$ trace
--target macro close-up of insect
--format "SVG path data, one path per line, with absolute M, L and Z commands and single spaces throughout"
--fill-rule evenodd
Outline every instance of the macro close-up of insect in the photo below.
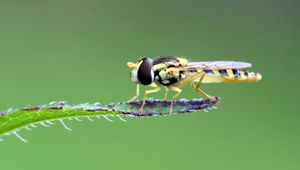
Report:
M 279 1 L 247 1 L 155 0 L 75 0 L 43 1 L 39 0 L 21 1 L 6 0 L 0 2 L 0 75 L 2 82 L 0 86 L 0 128 L 1 170 L 131 170 L 270 170 L 300 170 L 300 117 L 297 99 L 300 95 L 298 88 L 300 81 L 297 77 L 299 54 L 300 22 L 300 1 L 295 0 Z
M 127 65 L 131 70 L 130 75 L 131 79 L 136 85 L 136 95 L 127 102 L 135 101 L 140 95 L 140 85 L 150 86 L 152 89 L 145 91 L 142 103 L 140 107 L 140 112 L 142 112 L 148 95 L 152 93 L 156 93 L 160 91 L 162 85 L 166 89 L 162 100 L 166 100 L 170 90 L 176 93 L 172 98 L 172 101 L 170 107 L 170 113 L 172 113 L 173 105 L 173 101 L 181 94 L 182 90 L 181 88 L 186 85 L 190 85 L 194 90 L 205 98 L 213 98 L 199 88 L 202 83 L 211 83 L 234 82 L 255 82 L 261 80 L 262 77 L 260 73 L 252 72 L 243 69 L 251 67 L 251 64 L 246 62 L 228 61 L 215 61 L 197 62 L 193 62 L 181 57 L 166 56 L 163 56 L 153 59 L 146 57 L 141 58 L 138 62 L 128 62 Z

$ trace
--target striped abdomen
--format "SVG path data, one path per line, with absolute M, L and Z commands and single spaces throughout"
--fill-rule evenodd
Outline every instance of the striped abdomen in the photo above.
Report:
M 205 75 L 203 81 L 203 83 L 208 83 L 227 82 L 253 82 L 261 80 L 262 77 L 261 74 L 244 70 L 232 69 L 226 69 L 222 70 L 203 70 L 205 71 Z

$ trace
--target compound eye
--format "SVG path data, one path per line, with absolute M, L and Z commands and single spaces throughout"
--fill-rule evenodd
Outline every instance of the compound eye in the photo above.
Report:
M 152 83 L 154 75 L 152 65 L 152 60 L 149 58 L 145 58 L 141 59 L 142 62 L 139 67 L 137 75 L 138 77 L 139 82 L 144 85 L 150 85 Z

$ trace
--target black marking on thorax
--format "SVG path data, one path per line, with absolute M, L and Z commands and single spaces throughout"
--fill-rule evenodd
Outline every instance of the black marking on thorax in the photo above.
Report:
M 165 86 L 168 86 L 173 84 L 181 80 L 183 76 L 184 72 L 185 71 L 179 71 L 179 75 L 176 77 L 167 77 L 163 79 L 160 75 L 159 73 L 162 71 L 166 71 L 166 69 L 174 67 L 179 67 L 181 66 L 179 60 L 173 57 L 168 56 L 164 56 L 159 58 L 158 58 L 153 61 L 153 65 L 161 64 L 165 64 L 165 67 L 159 70 L 154 70 L 154 76 L 157 81 L 161 84 Z M 166 64 L 167 63 L 169 64 Z M 172 64 L 173 63 L 175 64 Z
M 167 75 L 167 77 L 163 79 L 159 74 L 159 71 L 157 71 L 154 73 L 157 81 L 161 84 L 165 86 L 168 86 L 178 82 L 183 79 L 184 71 L 179 71 L 179 75 L 175 77 L 168 77 Z
M 166 56 L 162 57 L 160 57 L 156 59 L 153 61 L 153 65 L 159 64 L 162 63 L 172 62 L 175 63 L 179 63 L 179 60 L 175 59 L 177 58 Z
M 166 82 L 160 82 L 162 85 L 167 86 L 171 85 L 179 81 L 177 78 L 174 77 L 166 79 L 169 81 L 165 83 Z
M 159 74 L 160 71 L 159 70 L 155 70 L 154 73 L 154 78 L 157 80 L 162 80 Z

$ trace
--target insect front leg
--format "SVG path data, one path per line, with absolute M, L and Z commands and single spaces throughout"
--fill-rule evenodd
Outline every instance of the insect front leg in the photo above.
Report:
M 144 94 L 144 96 L 141 107 L 140 108 L 139 110 L 142 114 L 142 111 L 145 105 L 148 93 L 149 94 L 156 93 L 160 91 L 160 87 L 155 83 L 154 83 L 149 86 L 154 88 L 150 90 L 146 90 Z
M 175 99 L 179 96 L 182 91 L 183 90 L 179 88 L 174 86 L 171 86 L 170 89 L 171 90 L 177 93 L 172 97 L 172 99 L 170 107 L 170 114 L 174 113 L 173 112 L 173 104 Z
M 203 71 L 198 73 L 195 75 L 196 80 L 199 76 L 199 80 L 196 85 L 194 84 L 195 82 L 192 83 L 192 87 L 200 94 L 206 98 L 210 98 L 210 96 L 204 92 L 199 88 L 202 83 L 203 79 L 205 75 L 205 74 Z
M 140 92 L 139 88 L 139 84 L 137 84 L 136 87 L 136 95 L 129 100 L 128 99 L 128 103 L 135 101 L 139 96 Z

